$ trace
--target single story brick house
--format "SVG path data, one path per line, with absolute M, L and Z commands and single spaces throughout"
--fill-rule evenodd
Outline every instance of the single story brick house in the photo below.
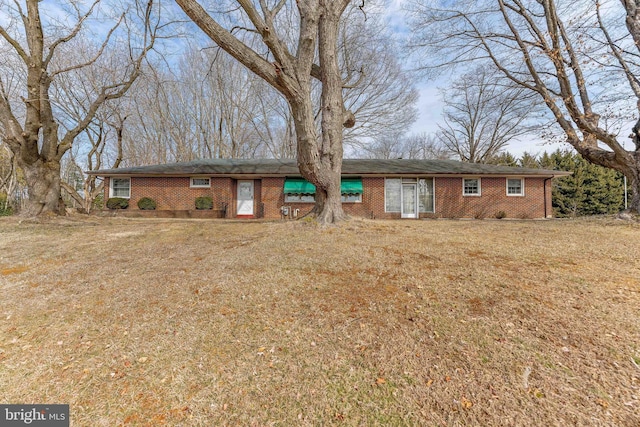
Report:
M 551 197 L 551 181 L 554 177 L 570 175 L 570 172 L 466 163 L 448 160 L 414 160 L 344 159 L 343 164 L 342 189 L 344 211 L 350 215 L 371 218 L 487 218 L 494 217 L 521 218 L 547 218 L 552 216 Z M 226 218 L 295 218 L 307 214 L 313 207 L 315 186 L 302 178 L 295 160 L 266 159 L 262 160 L 212 159 L 178 163 L 92 171 L 88 174 L 104 177 L 104 198 L 121 197 L 130 199 L 128 211 L 138 211 L 137 202 L 142 197 L 153 198 L 157 205 L 157 211 L 191 212 L 195 210 L 195 198 L 200 197 L 212 197 L 215 212 Z

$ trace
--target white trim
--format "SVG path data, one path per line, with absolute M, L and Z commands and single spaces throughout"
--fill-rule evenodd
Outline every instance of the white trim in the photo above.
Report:
M 481 178 L 479 177 L 463 177 L 462 180 L 462 193 L 463 197 L 480 197 L 482 193 L 481 187 Z M 478 182 L 478 193 L 468 193 L 470 194 L 465 193 L 465 180 L 477 180 Z
M 210 177 L 206 177 L 192 176 L 189 181 L 190 181 L 190 188 L 210 188 L 211 186 L 211 179 Z M 206 185 L 195 185 L 194 183 L 194 179 L 204 179 L 208 180 L 208 184 Z
M 406 219 L 404 218 L 411 219 L 418 219 L 420 214 L 419 209 L 419 203 L 418 199 L 419 195 L 418 182 L 401 182 L 401 218 Z M 406 213 L 404 210 L 404 187 L 413 187 L 413 199 L 414 213 Z
M 110 177 L 109 182 L 109 198 L 116 197 L 118 197 L 128 199 L 131 197 L 131 177 L 117 177 L 119 178 Z M 115 196 L 113 193 L 114 189 L 113 188 L 113 184 L 115 179 L 120 180 L 128 180 L 129 182 L 129 189 L 128 193 L 130 193 L 126 196 Z
M 255 188 L 254 180 L 237 180 L 236 203 L 236 215 L 241 216 L 249 216 L 255 214 Z M 250 191 L 251 199 L 240 199 L 241 185 L 244 183 L 250 183 Z M 247 211 L 241 211 L 242 208 L 247 208 Z
M 507 177 L 505 180 L 505 187 L 506 195 L 510 197 L 524 197 L 525 195 L 525 178 L 517 177 Z M 509 182 L 507 182 L 511 179 L 512 180 L 520 180 L 521 184 L 521 192 L 519 193 L 514 193 L 510 194 L 509 191 Z
M 433 183 L 433 212 L 431 213 L 435 214 L 436 212 L 436 177 L 432 177 Z

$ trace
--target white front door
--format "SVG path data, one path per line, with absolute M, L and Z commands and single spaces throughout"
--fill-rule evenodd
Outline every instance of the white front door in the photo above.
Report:
M 237 182 L 237 215 L 254 215 L 254 182 L 251 180 L 242 180 Z
M 401 218 L 418 218 L 417 188 L 417 185 L 414 183 L 402 183 L 401 200 Z

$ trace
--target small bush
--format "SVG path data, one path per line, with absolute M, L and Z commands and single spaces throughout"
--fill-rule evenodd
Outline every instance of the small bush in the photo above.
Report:
M 502 211 L 498 211 L 495 216 L 496 219 L 503 219 L 507 217 L 506 212 L 501 210 Z
M 473 217 L 475 219 L 480 219 L 478 220 L 484 219 L 488 217 L 488 213 L 486 208 L 479 208 L 481 209 L 477 210 Z
M 106 204 L 107 208 L 112 209 L 126 209 L 129 205 L 129 200 L 124 198 L 114 197 L 108 199 Z
M 103 194 L 99 194 L 93 201 L 92 209 L 96 209 L 100 210 L 103 209 L 104 205 L 104 196 Z
M 209 210 L 213 209 L 213 201 L 212 197 L 208 196 L 204 196 L 206 197 L 197 197 L 195 200 L 195 205 L 197 210 Z
M 137 205 L 140 210 L 155 210 L 157 206 L 156 202 L 152 199 L 148 197 L 144 197 L 139 200 L 138 199 Z
M 6 203 L 7 196 L 4 194 L 0 194 L 0 216 L 9 216 L 13 214 L 13 211 L 11 205 Z M 5 206 L 6 204 L 6 208 L 5 210 Z

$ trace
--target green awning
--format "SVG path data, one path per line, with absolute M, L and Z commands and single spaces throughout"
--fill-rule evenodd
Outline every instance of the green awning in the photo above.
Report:
M 284 194 L 315 194 L 316 190 L 315 185 L 302 178 L 286 178 L 284 186 Z M 363 194 L 363 189 L 362 180 L 359 178 L 349 178 L 341 180 L 341 194 Z
M 348 178 L 346 179 L 342 179 L 341 184 L 341 194 L 363 194 L 363 189 L 362 180 L 359 178 Z
M 284 194 L 315 194 L 316 190 L 316 186 L 302 178 L 286 178 L 284 186 Z

